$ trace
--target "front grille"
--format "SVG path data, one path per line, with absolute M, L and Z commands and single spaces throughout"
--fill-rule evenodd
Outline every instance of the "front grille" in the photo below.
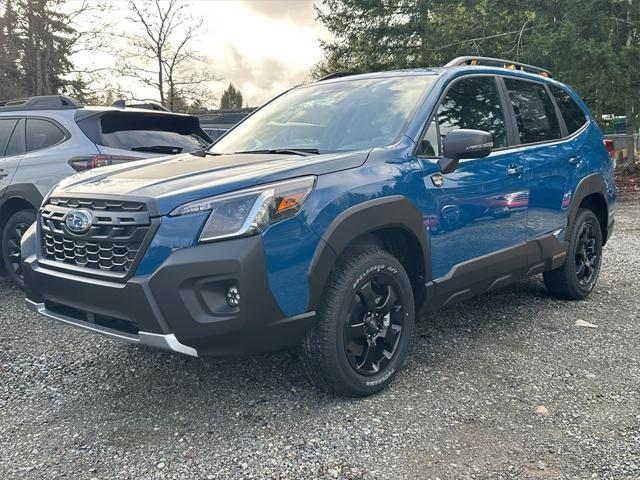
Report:
M 151 226 L 150 216 L 143 203 L 124 201 L 69 199 L 52 198 L 48 201 L 41 211 L 40 222 L 42 246 L 42 254 L 44 259 L 76 267 L 81 267 L 97 271 L 108 272 L 121 276 L 127 275 L 138 258 Z M 89 209 L 93 215 L 93 221 L 88 233 L 81 235 L 75 235 L 66 229 L 65 222 L 67 214 L 77 208 Z
M 146 209 L 145 203 L 140 202 L 113 200 L 99 200 L 97 199 L 89 200 L 70 198 L 51 198 L 48 203 L 55 206 L 66 207 L 71 209 L 78 208 L 86 208 L 97 211 L 113 211 L 117 212 L 128 211 L 142 211 Z

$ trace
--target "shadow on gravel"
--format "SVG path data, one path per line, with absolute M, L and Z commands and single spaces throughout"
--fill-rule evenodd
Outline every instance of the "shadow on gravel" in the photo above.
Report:
M 174 412 L 180 412 L 191 423 L 231 422 L 235 425 L 269 423 L 263 414 L 257 414 L 257 405 L 263 413 L 265 404 L 271 405 L 278 415 L 293 416 L 298 422 L 309 416 L 315 419 L 322 409 L 339 403 L 357 401 L 340 399 L 318 391 L 307 382 L 295 352 L 282 352 L 252 357 L 214 359 L 210 358 L 195 359 L 138 347 L 108 343 L 101 344 L 112 348 L 97 348 L 89 361 L 105 380 L 86 396 L 72 399 L 79 404 L 62 407 L 92 417 L 119 416 L 126 412 L 135 416 L 171 419 Z M 418 323 L 409 364 L 399 377 L 413 376 L 412 368 L 419 366 L 421 377 L 434 375 L 441 370 L 455 371 L 460 350 L 452 347 L 462 345 L 467 348 L 474 345 L 495 344 L 497 331 L 512 338 L 523 320 L 520 309 L 535 302 L 554 302 L 546 294 L 539 280 L 533 279 L 493 293 L 423 316 Z M 401 382 L 394 384 L 391 391 L 417 387 Z

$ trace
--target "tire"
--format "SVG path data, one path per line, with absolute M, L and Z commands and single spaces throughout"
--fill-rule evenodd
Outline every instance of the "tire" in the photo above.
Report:
M 595 214 L 591 210 L 581 209 L 578 212 L 569 236 L 569 245 L 565 262 L 562 266 L 544 273 L 543 277 L 546 288 L 552 295 L 569 300 L 583 300 L 591 293 L 596 284 L 600 270 L 602 257 L 602 234 L 600 224 Z
M 22 274 L 22 260 L 20 252 L 20 241 L 24 233 L 36 220 L 36 215 L 34 211 L 30 210 L 23 210 L 17 212 L 10 216 L 2 231 L 1 242 L 1 249 L 2 263 L 9 279 L 20 288 L 24 288 L 24 280 Z
M 406 359 L 415 321 L 415 308 L 411 283 L 403 267 L 393 256 L 374 246 L 347 250 L 340 258 L 325 287 L 314 325 L 303 342 L 302 361 L 310 380 L 321 389 L 331 391 L 342 396 L 359 397 L 371 395 L 385 388 L 392 380 Z M 368 315 L 370 309 L 374 315 Z

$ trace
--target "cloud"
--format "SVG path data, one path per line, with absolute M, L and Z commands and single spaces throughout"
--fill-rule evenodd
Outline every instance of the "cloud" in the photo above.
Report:
M 314 25 L 315 19 L 315 13 L 313 8 L 314 0 L 242 0 L 241 3 L 249 9 L 264 16 L 279 20 L 283 20 L 300 25 Z
M 276 58 L 265 58 L 258 60 L 250 60 L 232 45 L 226 45 L 224 54 L 220 60 L 212 60 L 216 73 L 220 79 L 216 87 L 219 94 L 231 82 L 242 91 L 245 102 L 252 106 L 258 106 L 274 96 L 304 81 L 308 74 L 308 69 L 298 65 L 292 66 Z

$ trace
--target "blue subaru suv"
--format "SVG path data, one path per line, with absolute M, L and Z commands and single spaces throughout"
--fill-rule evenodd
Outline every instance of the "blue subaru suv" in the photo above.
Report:
M 407 357 L 415 321 L 419 314 L 542 273 L 549 292 L 565 299 L 585 299 L 594 288 L 600 270 L 603 246 L 612 233 L 616 194 L 612 165 L 596 122 L 576 94 L 540 68 L 498 59 L 461 57 L 440 68 L 351 75 L 334 74 L 315 83 L 294 88 L 270 101 L 204 151 L 102 168 L 65 179 L 45 197 L 36 221 L 21 241 L 28 306 L 48 318 L 122 340 L 196 356 L 248 354 L 299 347 L 304 368 L 317 384 L 345 396 L 364 396 L 380 390 L 391 381 Z

